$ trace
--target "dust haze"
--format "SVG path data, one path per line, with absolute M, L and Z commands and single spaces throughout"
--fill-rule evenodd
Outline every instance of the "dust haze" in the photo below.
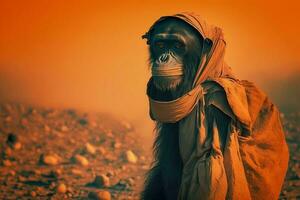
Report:
M 56 2 L 38 3 L 31 4 L 27 3 L 1 3 L 0 26 L 1 41 L 0 46 L 0 97 L 1 101 L 23 102 L 29 104 L 53 107 L 64 107 L 96 112 L 109 112 L 121 118 L 131 121 L 136 127 L 138 133 L 143 135 L 150 141 L 153 125 L 148 115 L 148 102 L 146 96 L 146 84 L 150 76 L 147 65 L 147 48 L 145 42 L 140 39 L 152 22 L 162 15 L 174 13 L 179 11 L 192 10 L 203 15 L 206 20 L 223 28 L 227 42 L 226 60 L 233 69 L 238 77 L 256 82 L 283 111 L 300 110 L 297 100 L 300 96 L 299 88 L 300 84 L 300 49 L 299 30 L 291 25 L 295 22 L 297 12 L 293 5 L 282 6 L 274 4 L 274 10 L 288 13 L 284 15 L 273 16 L 274 12 L 266 11 L 268 5 L 257 4 L 257 7 L 235 4 L 230 9 L 227 5 L 206 3 L 195 5 L 189 1 L 185 4 L 179 1 L 171 6 L 167 3 L 162 3 L 159 9 L 154 2 L 141 5 L 131 0 L 128 5 L 123 4 L 103 5 L 96 1 L 90 1 L 86 3 L 75 1 L 71 3 Z

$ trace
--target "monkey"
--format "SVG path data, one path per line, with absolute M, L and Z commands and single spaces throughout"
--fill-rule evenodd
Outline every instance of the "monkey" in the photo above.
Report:
M 153 29 L 149 36 L 149 41 L 150 63 L 152 69 L 158 68 L 164 64 L 174 63 L 181 67 L 183 71 L 183 75 L 169 76 L 152 76 L 148 85 L 148 92 L 153 99 L 161 100 L 165 101 L 175 99 L 187 91 L 192 88 L 192 82 L 200 62 L 200 56 L 202 49 L 203 38 L 194 28 L 185 22 L 179 19 L 170 17 L 170 18 L 157 23 Z
M 147 92 L 153 99 L 163 101 L 169 101 L 177 98 L 192 88 L 192 81 L 194 78 L 200 62 L 200 57 L 204 40 L 200 34 L 190 25 L 184 21 L 176 18 L 170 17 L 157 23 L 147 37 L 148 41 L 150 58 L 149 59 L 153 74 L 153 69 L 159 68 L 169 64 L 174 67 L 182 68 L 182 74 L 171 76 L 152 76 L 149 81 L 147 87 Z M 154 161 L 152 167 L 148 173 L 144 190 L 141 195 L 141 199 L 148 200 L 153 199 L 158 200 L 173 199 L 177 199 L 178 192 L 181 181 L 182 168 L 183 166 L 179 151 L 178 130 L 178 123 L 161 123 L 157 122 L 155 130 L 157 136 L 153 146 L 154 152 Z
M 149 31 L 141 37 L 146 40 L 149 47 L 149 64 L 152 74 L 148 82 L 146 92 L 149 98 L 150 116 L 156 123 L 155 130 L 156 136 L 153 146 L 153 161 L 150 169 L 147 173 L 141 198 L 143 200 L 206 199 L 262 199 L 277 199 L 287 169 L 288 159 L 288 151 L 279 117 L 279 112 L 265 94 L 251 82 L 237 79 L 232 73 L 230 68 L 224 60 L 224 55 L 226 44 L 222 31 L 219 27 L 209 25 L 197 15 L 190 13 L 181 13 L 175 15 L 162 17 L 152 25 Z M 266 147 L 270 153 L 268 160 L 265 159 Z M 277 163 L 278 168 L 273 168 L 272 163 Z M 272 180 L 276 175 L 279 181 Z M 278 162 L 278 156 L 283 160 Z M 254 157 L 256 162 L 251 161 Z

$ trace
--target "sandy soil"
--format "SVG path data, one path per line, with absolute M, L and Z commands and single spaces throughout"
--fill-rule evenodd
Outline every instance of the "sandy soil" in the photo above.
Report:
M 138 199 L 139 192 L 142 188 L 143 178 L 149 167 L 151 160 L 151 153 L 145 147 L 140 133 L 136 133 L 133 125 L 126 121 L 114 118 L 108 114 L 83 113 L 72 109 L 64 110 L 26 106 L 21 104 L 1 104 L 0 110 L 0 199 L 119 199 Z M 282 114 L 283 121 L 290 150 L 290 157 L 289 170 L 279 199 L 300 199 L 300 112 L 298 113 Z

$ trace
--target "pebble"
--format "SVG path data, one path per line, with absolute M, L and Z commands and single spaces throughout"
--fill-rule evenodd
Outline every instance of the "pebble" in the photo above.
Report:
M 3 165 L 7 167 L 10 167 L 12 164 L 10 160 L 3 160 Z
M 65 125 L 64 124 L 61 128 L 62 133 L 63 132 L 66 132 L 70 129 Z
M 44 129 L 46 133 L 47 131 L 47 133 L 51 131 L 50 127 L 48 125 L 44 125 Z
M 62 170 L 60 169 L 54 169 L 56 170 L 51 170 L 50 175 L 53 177 L 57 178 L 62 175 Z
M 85 146 L 86 151 L 91 154 L 95 154 L 96 152 L 96 148 L 92 145 L 90 143 L 86 143 Z
M 67 189 L 66 185 L 62 183 L 60 183 L 57 188 L 57 192 L 62 194 L 66 193 Z
M 17 143 L 13 144 L 13 146 L 12 146 L 14 150 L 18 150 L 21 149 L 22 145 L 20 142 L 15 142 Z
M 42 154 L 40 158 L 40 160 L 41 160 L 43 164 L 50 165 L 57 165 L 59 163 L 59 159 L 57 155 L 46 155 Z
M 100 176 L 96 176 L 94 181 L 93 184 L 97 187 L 101 188 L 102 187 L 109 187 L 110 185 L 110 179 L 105 175 L 98 175 Z
M 71 172 L 72 174 L 80 177 L 83 176 L 83 172 L 80 170 L 76 169 L 72 169 Z
M 4 153 L 4 155 L 8 157 L 12 155 L 13 152 L 11 148 L 10 147 L 6 147 L 8 148 L 5 148 Z
M 6 122 L 11 122 L 12 121 L 12 117 L 11 116 L 7 116 L 5 119 Z
M 88 159 L 83 156 L 78 154 L 74 156 L 76 162 L 83 166 L 88 166 L 89 165 L 89 161 L 87 160 Z
M 99 147 L 98 150 L 100 153 L 100 154 L 104 155 L 106 152 L 105 148 L 103 147 Z
M 126 157 L 126 160 L 130 163 L 135 163 L 133 164 L 137 163 L 138 158 L 137 157 L 131 150 L 126 151 L 126 155 L 125 153 Z
M 38 194 L 34 191 L 31 191 L 30 194 L 31 197 L 36 197 L 37 195 Z
M 130 179 L 127 179 L 128 184 L 131 186 L 132 186 L 136 183 L 135 182 L 133 178 L 128 178 Z
M 14 170 L 10 170 L 9 173 L 9 175 L 14 176 L 16 175 L 16 172 Z
M 88 198 L 92 200 L 111 200 L 111 195 L 109 191 L 102 190 L 98 192 L 91 192 L 88 194 Z
M 123 145 L 119 142 L 115 142 L 114 144 L 114 148 L 118 149 L 119 148 Z
M 51 190 L 57 188 L 56 186 L 57 186 L 56 182 L 52 181 L 54 182 L 51 182 L 50 186 L 49 184 L 49 187 Z
M 115 175 L 114 171 L 108 171 L 106 174 L 107 177 L 111 177 Z
M 13 133 L 9 133 L 7 137 L 6 143 L 10 146 L 13 147 L 14 144 L 18 142 L 18 136 L 17 135 Z

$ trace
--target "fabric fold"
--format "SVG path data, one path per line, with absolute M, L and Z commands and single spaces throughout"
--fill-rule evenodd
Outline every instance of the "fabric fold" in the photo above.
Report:
M 237 80 L 233 75 L 229 66 L 225 63 L 224 58 L 226 43 L 221 29 L 208 24 L 197 15 L 190 13 L 182 13 L 174 15 L 161 17 L 149 30 L 144 37 L 150 40 L 151 32 L 155 28 L 155 24 L 170 17 L 180 19 L 186 22 L 196 29 L 204 39 L 204 49 L 200 55 L 201 59 L 193 84 L 193 89 L 174 101 L 156 101 L 149 96 L 150 115 L 153 120 L 164 123 L 179 123 L 179 148 L 183 166 L 182 177 L 178 200 L 238 200 L 243 199 L 264 200 L 277 199 L 286 173 L 288 161 L 288 150 L 277 108 L 270 102 L 266 95 L 251 82 Z

